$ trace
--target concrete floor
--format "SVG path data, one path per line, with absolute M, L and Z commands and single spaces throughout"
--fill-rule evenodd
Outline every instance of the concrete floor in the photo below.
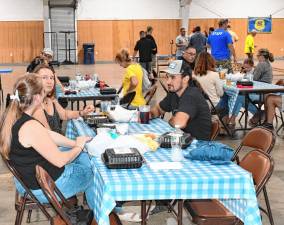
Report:
M 275 167 L 274 172 L 267 186 L 267 188 L 274 217 L 275 225 L 282 225 L 284 220 L 284 194 L 284 164 L 281 163 L 284 161 L 283 149 L 284 145 L 284 141 L 283 137 L 277 137 L 275 146 L 271 154 L 273 156 L 275 163 Z M 0 159 L 0 197 L 1 201 L 0 208 L 0 225 L 10 225 L 14 224 L 15 215 L 14 204 L 14 199 L 15 189 L 13 183 L 12 176 L 5 167 Z M 73 76 L 78 69 L 83 73 L 99 73 L 100 75 L 106 82 L 115 87 L 119 87 L 122 71 L 117 65 L 110 64 L 112 65 L 105 65 L 85 66 L 81 65 L 73 66 L 60 66 L 57 70 L 58 75 L 66 75 Z M 175 220 L 172 214 L 167 212 L 163 212 L 150 217 L 148 224 L 151 225 L 172 225 L 176 224 Z M 24 73 L 25 69 L 25 66 L 13 66 L 14 71 L 13 76 L 4 76 L 4 93 L 11 92 L 12 85 L 16 77 Z M 235 148 L 238 146 L 243 136 L 243 132 L 238 132 L 236 136 L 232 139 L 227 137 L 218 137 L 218 140 Z M 49 224 L 41 212 L 37 211 L 32 214 L 32 224 L 43 224 L 41 225 Z M 140 209 L 137 202 L 127 204 L 127 210 L 139 213 Z M 184 224 L 191 224 L 189 215 L 184 211 Z M 158 87 L 157 99 L 161 99 L 164 95 L 162 88 Z M 284 68 L 284 61 L 278 61 L 274 64 L 279 68 Z M 269 223 L 265 215 L 263 217 L 263 224 L 268 225 Z M 274 79 L 284 78 L 281 74 L 277 74 Z M 263 204 L 263 198 L 261 193 L 259 197 L 260 204 Z M 137 223 L 122 222 L 126 225 L 133 225 Z M 24 216 L 23 224 L 25 224 L 26 214 Z M 0 66 L 4 68 L 6 66 Z

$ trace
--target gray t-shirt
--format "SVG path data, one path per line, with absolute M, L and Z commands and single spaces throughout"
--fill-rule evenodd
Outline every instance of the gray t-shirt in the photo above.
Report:
M 190 41 L 190 45 L 191 45 L 195 48 L 197 53 L 196 55 L 197 55 L 201 52 L 205 50 L 206 43 L 207 39 L 206 40 L 205 34 L 204 36 L 201 32 L 197 32 L 191 36 Z
M 259 62 L 255 68 L 254 72 L 253 73 L 253 80 L 268 83 L 272 83 L 272 79 L 273 77 L 271 64 L 267 61 L 263 61 L 265 62 Z
M 211 128 L 212 123 L 211 120 L 211 116 L 210 112 L 209 107 L 199 88 L 195 87 L 187 87 L 183 93 L 180 97 L 175 93 L 169 92 L 165 98 L 159 104 L 162 110 L 166 112 L 172 112 L 173 115 L 178 112 L 183 112 L 189 115 L 190 118 L 186 126 L 183 130 L 184 132 L 189 133 L 194 137 L 199 140 L 210 140 Z
M 176 37 L 176 44 L 182 44 L 182 46 L 178 47 L 177 46 L 176 53 L 176 57 L 181 56 L 182 56 L 182 55 L 189 43 L 189 39 L 187 35 L 186 36 L 182 36 L 180 35 Z

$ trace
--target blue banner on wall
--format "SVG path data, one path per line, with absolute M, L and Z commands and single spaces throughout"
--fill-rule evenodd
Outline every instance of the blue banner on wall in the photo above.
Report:
M 249 17 L 248 20 L 248 32 L 252 32 L 250 31 L 255 30 L 258 32 L 265 33 L 271 33 L 272 31 L 272 18 L 270 17 Z

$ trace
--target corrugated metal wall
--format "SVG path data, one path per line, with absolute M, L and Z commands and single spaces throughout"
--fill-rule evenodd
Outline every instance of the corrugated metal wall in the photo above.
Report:
M 69 60 L 73 62 L 74 64 L 76 61 L 76 51 L 77 47 L 76 43 L 75 20 L 75 9 L 70 7 L 53 7 L 51 8 L 50 9 L 50 15 L 51 31 L 53 32 L 57 32 L 58 42 L 58 60 L 60 63 L 66 61 L 64 60 Z M 52 38 L 52 45 L 53 49 L 55 46 L 55 50 L 56 52 L 55 42 L 54 38 L 53 40 Z M 69 51 L 66 51 L 66 48 L 69 49 L 69 42 L 70 44 L 70 60 L 69 57 Z M 55 51 L 55 55 L 57 54 Z

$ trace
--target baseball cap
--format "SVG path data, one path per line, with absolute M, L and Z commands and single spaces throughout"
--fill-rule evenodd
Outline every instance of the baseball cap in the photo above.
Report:
M 44 48 L 42 52 L 47 55 L 53 56 L 53 51 L 49 48 Z
M 167 69 L 162 71 L 164 71 L 170 75 L 179 75 L 177 74 L 186 75 L 191 75 L 191 70 L 189 66 L 185 66 L 183 63 L 183 60 L 175 60 L 171 62 L 170 63 Z

